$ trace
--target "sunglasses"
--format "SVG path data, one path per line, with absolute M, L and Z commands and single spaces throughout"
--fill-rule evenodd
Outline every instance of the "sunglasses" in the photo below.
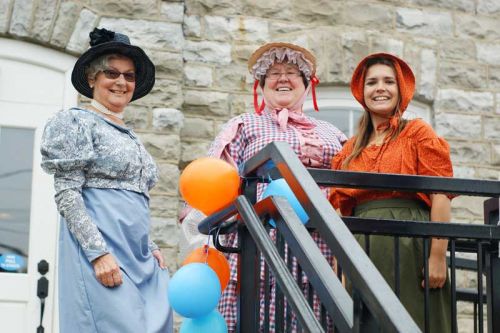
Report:
M 128 82 L 135 82 L 136 78 L 136 73 L 132 72 L 127 72 L 123 73 L 112 69 L 106 69 L 102 71 L 107 79 L 117 79 L 123 74 L 124 79 Z

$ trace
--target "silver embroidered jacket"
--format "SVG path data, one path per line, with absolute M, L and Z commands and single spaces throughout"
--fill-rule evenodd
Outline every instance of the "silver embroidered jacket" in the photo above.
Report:
M 158 180 L 157 168 L 152 158 L 138 139 L 135 133 L 130 129 L 118 126 L 97 113 L 83 109 L 73 108 L 58 113 L 47 122 L 43 135 L 41 145 L 42 161 L 41 166 L 47 173 L 54 174 L 55 198 L 58 209 L 67 222 L 69 229 L 79 242 L 90 261 L 108 252 L 102 235 L 87 213 L 82 196 L 82 188 L 88 187 L 130 190 L 141 193 L 149 197 L 148 193 Z M 150 241 L 150 250 L 158 249 L 157 245 Z

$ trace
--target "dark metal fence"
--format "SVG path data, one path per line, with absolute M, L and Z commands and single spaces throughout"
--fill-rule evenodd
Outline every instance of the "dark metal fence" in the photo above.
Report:
M 382 175 L 324 170 L 305 169 L 293 152 L 285 143 L 272 143 L 246 163 L 243 173 L 245 178 L 244 193 L 233 205 L 207 218 L 200 226 L 200 231 L 213 234 L 216 243 L 221 250 L 239 253 L 239 332 L 328 332 L 334 330 L 341 332 L 419 332 L 420 330 L 398 299 L 399 273 L 396 265 L 395 294 L 355 239 L 353 233 L 390 236 L 395 238 L 395 263 L 399 262 L 398 251 L 399 237 L 419 237 L 429 244 L 431 237 L 449 238 L 449 259 L 452 290 L 451 310 L 452 332 L 457 332 L 456 300 L 471 301 L 476 304 L 476 329 L 483 333 L 483 303 L 488 305 L 488 332 L 500 332 L 500 319 L 494 316 L 500 308 L 500 262 L 498 256 L 498 242 L 500 238 L 500 228 L 495 225 L 498 220 L 498 198 L 500 194 L 500 182 L 397 175 Z M 481 225 L 378 220 L 365 220 L 357 218 L 339 218 L 317 185 L 386 190 L 451 193 L 495 197 L 485 209 L 488 223 Z M 277 196 L 255 203 L 257 183 L 266 179 L 269 173 L 285 178 L 309 216 L 308 230 L 304 227 L 286 200 Z M 456 267 L 477 268 L 477 291 L 456 289 Z M 338 262 L 337 275 L 323 256 L 310 234 L 316 232 L 336 256 Z M 237 249 L 224 248 L 219 242 L 218 235 L 229 232 L 238 232 L 239 244 Z M 455 256 L 457 252 L 476 253 L 478 258 L 476 266 Z M 353 285 L 349 294 L 339 278 L 343 273 Z M 271 217 L 276 223 L 276 231 L 270 232 L 266 222 Z M 428 291 L 426 287 L 426 324 L 431 315 L 428 310 Z M 229 223 L 223 221 L 237 213 L 239 220 Z M 427 266 L 428 253 L 424 253 L 424 268 Z M 486 286 L 483 286 L 482 275 L 486 275 Z M 265 260 L 266 265 L 261 265 L 261 255 Z M 424 276 L 428 282 L 427 267 Z M 486 300 L 481 296 L 485 289 Z M 427 323 L 423 330 L 429 332 Z M 268 300 L 275 298 L 274 305 Z M 270 159 L 274 165 L 266 164 Z

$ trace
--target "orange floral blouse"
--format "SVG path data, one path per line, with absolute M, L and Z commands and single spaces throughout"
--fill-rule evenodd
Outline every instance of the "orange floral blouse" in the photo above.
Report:
M 452 177 L 453 172 L 448 143 L 442 138 L 438 136 L 431 127 L 421 119 L 414 119 L 409 122 L 395 140 L 387 141 L 381 145 L 373 145 L 366 147 L 356 159 L 351 160 L 346 170 L 351 171 L 433 176 Z M 347 216 L 352 215 L 353 208 L 357 205 L 368 201 L 391 198 L 418 199 L 423 201 L 430 207 L 431 203 L 429 195 L 422 193 L 365 190 L 360 189 L 336 188 L 331 191 L 330 200 L 336 209 L 340 209 L 342 215 Z M 343 162 L 353 150 L 354 138 L 350 138 L 345 144 L 341 152 L 332 159 L 332 169 L 340 171 Z

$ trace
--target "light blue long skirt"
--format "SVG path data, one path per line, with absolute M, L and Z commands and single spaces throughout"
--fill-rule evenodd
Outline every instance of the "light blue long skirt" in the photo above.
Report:
M 116 332 L 125 333 L 173 333 L 173 315 L 167 299 L 167 291 L 169 275 L 167 270 L 162 270 L 148 248 L 149 216 L 148 199 L 142 194 L 124 190 L 85 188 L 83 194 L 85 204 L 92 219 L 102 233 L 110 251 L 118 262 L 122 271 L 123 284 L 114 288 L 107 288 L 96 279 L 93 268 L 75 238 L 69 231 L 63 218 L 61 222 L 59 250 L 59 299 L 60 333 L 95 333 L 99 332 L 108 333 Z

